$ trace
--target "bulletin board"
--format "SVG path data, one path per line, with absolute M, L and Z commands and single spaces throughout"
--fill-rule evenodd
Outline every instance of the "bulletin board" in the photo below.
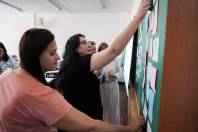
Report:
M 138 28 L 138 36 L 137 43 L 137 47 L 136 62 L 136 71 L 135 75 L 134 86 L 136 94 L 137 99 L 138 111 L 139 114 L 145 117 L 146 124 L 145 131 L 150 132 L 157 132 L 158 130 L 159 111 L 160 105 L 161 87 L 162 83 L 163 63 L 164 55 L 165 41 L 167 9 L 168 0 L 153 0 L 153 6 L 152 10 L 148 12 L 145 18 L 141 23 Z

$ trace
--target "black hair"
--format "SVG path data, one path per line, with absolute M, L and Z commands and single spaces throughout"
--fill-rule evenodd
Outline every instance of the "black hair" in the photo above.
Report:
M 4 44 L 0 42 L 0 49 L 1 47 L 4 51 L 4 54 L 2 60 L 7 61 L 8 61 L 9 57 L 10 58 L 7 53 L 7 51 L 4 45 L 2 45 Z
M 57 79 L 56 82 L 56 89 L 59 89 L 57 90 L 62 91 L 62 81 L 64 77 L 65 71 L 67 70 L 68 66 L 74 58 L 79 57 L 77 56 L 81 56 L 74 50 L 80 45 L 80 39 L 78 38 L 83 37 L 85 37 L 85 35 L 80 34 L 76 34 L 72 36 L 67 40 L 65 47 L 65 50 L 63 56 L 63 60 L 61 64 L 59 72 L 56 79 Z

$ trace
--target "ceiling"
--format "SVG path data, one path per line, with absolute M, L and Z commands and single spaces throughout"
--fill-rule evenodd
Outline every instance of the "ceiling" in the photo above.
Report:
M 134 0 L 52 0 L 51 1 L 60 3 L 60 4 L 64 6 L 62 10 L 59 10 L 56 6 L 49 2 L 50 0 L 0 0 L 0 14 L 11 13 L 22 13 L 20 12 L 27 13 L 82 13 L 101 12 L 127 12 L 131 11 L 131 8 Z M 23 10 L 24 11 L 18 11 L 18 10 L 7 5 L 2 2 L 5 2 L 12 5 L 17 7 Z M 99 1 L 102 1 L 104 4 L 105 8 L 103 10 L 101 2 Z

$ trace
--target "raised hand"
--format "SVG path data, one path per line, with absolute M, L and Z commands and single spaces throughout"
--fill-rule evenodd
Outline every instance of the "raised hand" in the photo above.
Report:
M 141 0 L 141 2 L 136 13 L 135 17 L 140 21 L 142 21 L 144 18 L 147 12 L 152 6 L 151 0 Z

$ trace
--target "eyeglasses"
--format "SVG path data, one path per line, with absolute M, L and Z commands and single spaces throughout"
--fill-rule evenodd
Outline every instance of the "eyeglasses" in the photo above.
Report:
M 86 40 L 82 40 L 84 41 L 80 42 L 80 44 L 83 44 L 87 46 L 91 45 L 92 44 L 88 41 Z

